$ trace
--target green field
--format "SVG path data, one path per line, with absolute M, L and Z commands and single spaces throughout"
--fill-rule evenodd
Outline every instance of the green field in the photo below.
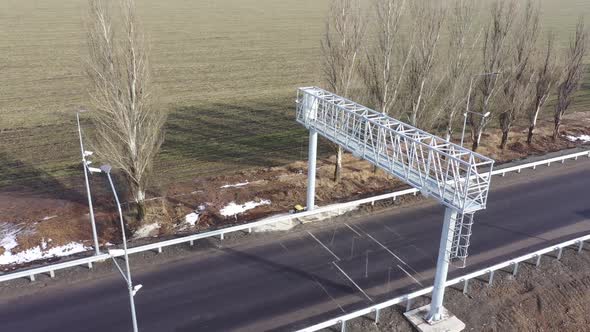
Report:
M 294 122 L 293 105 L 296 87 L 320 84 L 320 43 L 327 6 L 326 0 L 142 0 L 137 2 L 142 19 L 151 41 L 154 76 L 159 91 L 158 105 L 171 110 L 166 139 L 157 167 L 160 182 L 212 174 L 251 166 L 274 165 L 302 158 L 306 155 L 306 131 Z M 1 0 L 0 5 L 0 186 L 20 181 L 30 186 L 39 177 L 56 180 L 77 172 L 78 151 L 74 113 L 77 109 L 89 107 L 82 63 L 86 52 L 84 21 L 87 3 L 83 0 Z M 560 44 L 565 45 L 579 15 L 584 14 L 590 18 L 590 3 L 586 0 L 542 0 L 543 27 L 558 32 Z M 587 84 L 575 109 L 586 109 L 590 104 L 590 90 Z

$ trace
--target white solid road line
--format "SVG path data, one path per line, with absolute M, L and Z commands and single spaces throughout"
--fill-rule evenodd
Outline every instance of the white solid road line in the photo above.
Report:
M 350 224 L 345 223 L 346 226 L 356 234 L 357 234 L 357 235 L 362 237 L 362 234 L 361 234 L 349 225 Z
M 398 256 L 394 253 L 388 248 L 368 233 L 366 231 L 365 234 L 393 256 L 406 266 L 421 278 L 423 278 L 423 276 L 418 272 L 410 265 L 408 264 L 404 261 Z
M 366 294 L 362 289 L 362 288 L 357 285 L 352 278 L 351 278 L 338 266 L 336 262 L 332 262 L 335 267 L 354 285 L 364 296 L 372 302 L 373 302 L 373 299 Z
M 411 278 L 417 283 L 421 286 L 423 286 L 423 284 L 418 280 L 414 277 L 408 272 L 398 264 L 397 267 L 402 270 L 405 274 Z
M 394 253 L 388 248 L 380 242 L 373 237 L 373 236 L 368 233 L 365 232 L 367 236 L 388 252 L 397 259 L 405 265 L 407 266 L 409 265 L 398 256 Z
M 339 261 L 340 261 L 340 258 L 326 246 L 318 239 L 309 231 L 308 230 L 308 234 L 314 239 L 323 247 L 332 255 Z

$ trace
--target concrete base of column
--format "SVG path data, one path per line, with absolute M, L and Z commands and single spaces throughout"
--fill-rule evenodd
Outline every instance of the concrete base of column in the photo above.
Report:
M 417 330 L 421 332 L 459 332 L 465 329 L 465 324 L 445 308 L 443 306 L 443 319 L 430 323 L 424 319 L 430 309 L 430 304 L 429 304 L 407 312 L 403 314 Z

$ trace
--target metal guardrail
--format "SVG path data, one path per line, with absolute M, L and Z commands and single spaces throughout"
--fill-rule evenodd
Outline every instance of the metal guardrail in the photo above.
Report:
M 373 204 L 378 201 L 390 199 L 394 200 L 398 197 L 412 194 L 416 196 L 419 190 L 412 188 L 385 194 L 366 198 L 349 202 L 335 204 L 296 214 L 271 217 L 258 221 L 241 225 L 238 225 L 216 230 L 177 238 L 131 248 L 128 251 L 130 254 L 154 250 L 162 253 L 162 248 L 175 245 L 187 243 L 193 245 L 194 241 L 206 238 L 219 236 L 222 241 L 225 234 L 242 231 L 252 232 L 253 228 L 320 214 L 328 212 L 339 211 L 344 211 L 365 204 Z M 96 255 L 49 265 L 0 275 L 0 282 L 21 278 L 29 278 L 34 281 L 36 275 L 44 274 L 48 274 L 53 278 L 55 275 L 55 271 L 72 267 L 87 265 L 91 269 L 92 263 L 104 261 L 110 257 L 108 254 Z M 578 159 L 579 157 L 586 156 L 590 158 L 590 151 L 584 151 L 506 168 L 494 170 L 491 174 L 495 176 L 499 174 L 503 176 L 507 173 L 512 172 L 516 172 L 520 173 L 521 169 L 531 168 L 535 169 L 539 165 L 549 165 L 556 162 L 564 162 L 568 159 Z
M 590 240 L 590 234 L 582 237 L 567 241 L 509 260 L 450 280 L 445 283 L 446 287 L 458 284 L 463 283 L 463 294 L 467 293 L 468 289 L 469 280 L 488 274 L 488 285 L 492 285 L 495 271 L 508 267 L 512 267 L 512 275 L 515 277 L 518 271 L 519 264 L 528 260 L 535 259 L 535 266 L 539 266 L 543 255 L 557 251 L 556 259 L 560 260 L 564 248 L 574 245 L 578 246 L 577 250 L 579 254 L 583 248 L 584 242 Z M 339 324 L 344 332 L 346 327 L 346 322 L 359 317 L 371 314 L 375 314 L 375 323 L 379 321 L 380 310 L 405 302 L 407 311 L 411 310 L 412 299 L 432 293 L 433 287 L 432 286 L 407 294 L 392 299 L 366 308 L 355 311 L 297 331 L 298 332 L 309 332 L 318 331 Z

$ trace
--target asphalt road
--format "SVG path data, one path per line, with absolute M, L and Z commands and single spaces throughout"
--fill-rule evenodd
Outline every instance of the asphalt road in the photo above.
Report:
M 134 280 L 144 286 L 136 298 L 137 313 L 141 331 L 291 331 L 365 306 L 375 301 L 380 301 L 432 284 L 444 209 L 433 202 L 425 202 L 375 215 L 354 218 L 346 217 L 299 228 L 284 235 L 269 235 L 260 241 L 246 238 L 236 244 L 220 246 L 181 260 L 134 268 Z M 455 276 L 590 232 L 590 161 L 583 160 L 494 179 L 487 210 L 477 213 L 468 268 L 460 270 L 451 268 L 450 277 Z M 58 282 L 42 291 L 18 297 L 0 298 L 0 331 L 129 331 L 131 327 L 126 289 L 118 275 L 110 274 L 98 280 L 67 285 Z

